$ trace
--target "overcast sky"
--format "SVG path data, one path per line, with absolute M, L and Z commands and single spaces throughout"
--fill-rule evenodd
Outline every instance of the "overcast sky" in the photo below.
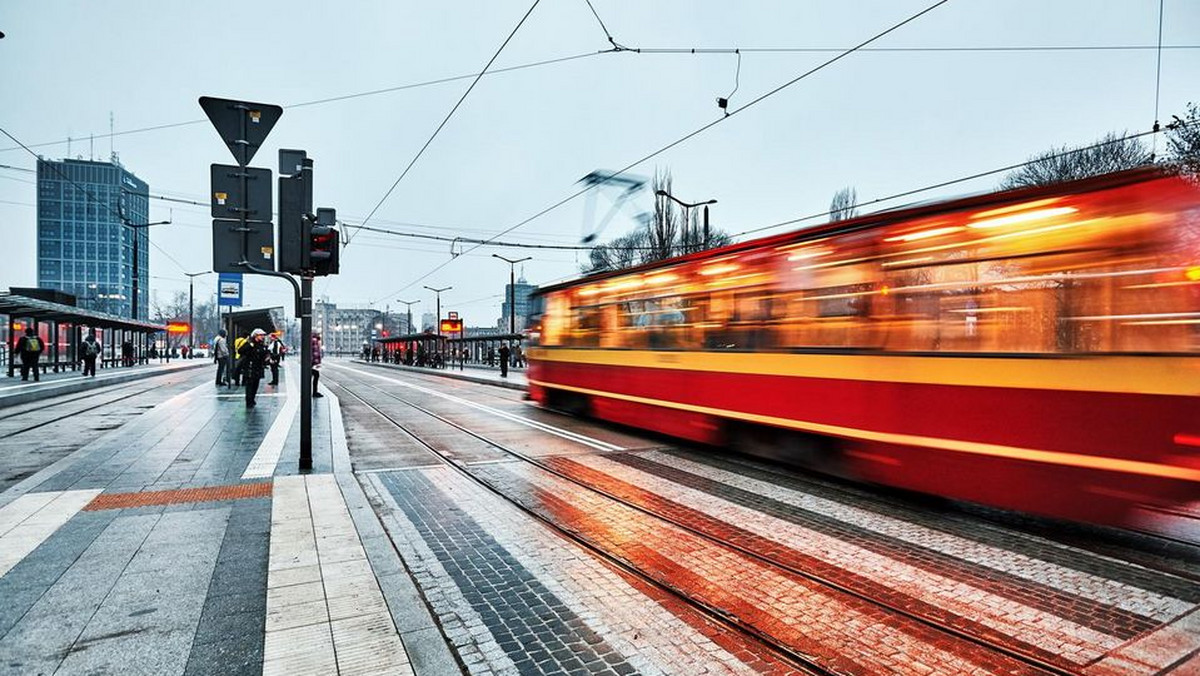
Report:
M 120 131 L 204 119 L 196 101 L 201 94 L 288 105 L 479 72 L 529 7 L 531 0 L 459 2 L 174 2 L 5 0 L 0 15 L 0 126 L 28 145 L 48 158 L 74 156 L 108 158 L 110 111 L 118 134 L 111 142 L 124 165 L 150 184 L 150 193 L 206 201 L 210 163 L 232 160 L 208 122 L 126 135 Z M 994 52 L 858 52 L 632 170 L 645 177 L 669 168 L 677 196 L 686 200 L 719 199 L 711 214 L 714 225 L 732 233 L 824 210 L 838 187 L 855 186 L 862 201 L 1016 162 L 1052 145 L 1088 142 L 1112 130 L 1145 130 L 1154 122 L 1155 50 Z M 477 238 L 504 230 L 573 193 L 578 179 L 594 169 L 618 169 L 721 116 L 714 99 L 734 90 L 736 55 L 596 53 L 610 46 L 585 0 L 543 0 L 499 57 L 496 68 L 589 53 L 589 57 L 485 77 L 371 221 L 375 227 Z M 287 109 L 253 164 L 275 169 L 278 148 L 304 148 L 315 161 L 315 202 L 356 223 L 369 213 L 471 82 L 463 80 Z M 929 5 L 934 0 L 592 1 L 618 43 L 647 48 L 849 47 Z M 340 304 L 400 308 L 396 300 L 422 300 L 415 312 L 430 310 L 434 297 L 422 285 L 455 287 L 443 295 L 443 310 L 459 310 L 471 325 L 495 324 L 508 268 L 490 254 L 535 257 L 524 268 L 529 282 L 544 283 L 577 273 L 585 253 L 481 248 L 422 278 L 450 258 L 448 244 L 361 232 L 343 253 L 341 276 L 317 281 L 317 292 Z M 878 47 L 1153 46 L 1157 40 L 1159 0 L 953 0 L 872 45 Z M 211 267 L 211 229 L 207 208 L 151 200 L 151 220 L 165 219 L 173 208 L 174 225 L 152 229 L 151 286 L 160 295 L 188 289 L 182 273 Z M 0 288 L 36 283 L 34 175 L 0 167 L 0 226 L 5 242 Z M 833 57 L 833 53 L 745 53 L 731 110 Z M 1162 51 L 1161 118 L 1166 120 L 1200 98 L 1200 48 Z M 579 244 L 586 200 L 577 199 L 503 237 L 506 241 Z M 1164 45 L 1200 45 L 1200 1 L 1164 0 Z M 290 305 L 290 290 L 278 280 L 248 277 L 247 305 Z M 0 165 L 34 168 L 34 158 L 0 138 Z M 989 189 L 995 177 L 928 194 L 932 197 Z M 621 217 L 604 232 L 604 239 L 631 229 L 634 221 Z M 199 285 L 213 294 L 216 275 Z M 600 195 L 596 210 L 608 210 L 608 196 Z M 650 208 L 649 193 L 636 206 Z

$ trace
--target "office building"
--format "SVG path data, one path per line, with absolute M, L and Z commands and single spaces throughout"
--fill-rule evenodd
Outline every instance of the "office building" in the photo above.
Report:
M 501 306 L 501 316 L 497 324 L 498 328 L 508 331 L 510 327 L 510 303 L 515 304 L 516 314 L 515 328 L 518 332 L 523 330 L 528 316 L 530 305 L 530 298 L 537 286 L 528 283 L 523 275 L 517 279 L 515 284 L 506 284 L 504 290 L 504 299 Z
M 41 160 L 37 161 L 37 271 L 39 287 L 57 289 L 77 296 L 79 306 L 128 317 L 147 318 L 149 303 L 149 242 L 147 228 L 126 226 L 148 224 L 148 185 L 114 159 L 110 162 L 66 159 L 62 161 Z M 137 313 L 132 312 L 134 263 L 137 267 L 138 293 Z

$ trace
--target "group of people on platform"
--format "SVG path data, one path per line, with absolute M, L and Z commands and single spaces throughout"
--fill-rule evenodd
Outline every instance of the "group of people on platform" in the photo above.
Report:
M 260 383 L 269 369 L 271 376 L 268 386 L 275 387 L 279 385 L 279 369 L 287 354 L 287 349 L 278 335 L 268 333 L 260 328 L 255 328 L 247 335 L 235 338 L 233 345 L 229 344 L 226 330 L 222 328 L 212 342 L 213 357 L 217 365 L 216 386 L 243 387 L 245 391 L 245 406 L 250 409 L 256 405 L 256 396 Z M 311 344 L 313 368 L 312 397 L 323 397 L 318 388 L 322 352 L 319 334 L 313 334 Z
M 369 362 L 385 362 L 436 369 L 459 363 L 474 362 L 473 354 L 469 348 L 451 348 L 443 352 L 427 348 L 419 342 L 414 349 L 381 350 L 379 346 L 363 345 L 362 358 Z M 509 342 L 501 342 L 499 349 L 490 346 L 486 353 L 486 364 L 490 367 L 500 366 L 502 376 L 506 377 L 509 368 L 521 368 L 526 365 L 525 356 L 519 343 L 509 346 Z
M 28 381 L 31 374 L 35 382 L 40 382 L 41 366 L 41 358 L 46 349 L 45 341 L 40 338 L 35 328 L 31 326 L 26 328 L 14 348 L 13 355 L 20 365 L 21 381 Z M 95 377 L 97 360 L 102 357 L 103 349 L 94 329 L 90 329 L 85 335 L 78 348 L 76 365 L 83 363 L 83 376 Z M 121 365 L 128 367 L 135 366 L 138 362 L 133 341 L 127 339 L 121 343 Z M 148 356 L 152 359 L 157 356 L 157 348 L 151 345 Z

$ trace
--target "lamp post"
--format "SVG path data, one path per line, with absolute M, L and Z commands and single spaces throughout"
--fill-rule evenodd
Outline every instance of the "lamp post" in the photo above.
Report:
M 655 192 L 656 195 L 668 198 L 686 209 L 690 209 L 699 206 L 704 206 L 703 217 L 703 248 L 707 248 L 710 236 L 709 219 L 709 212 L 708 205 L 717 203 L 717 199 L 712 199 L 704 202 L 690 203 L 683 202 L 666 191 L 660 189 Z M 686 229 L 688 219 L 685 218 L 684 228 Z
M 139 263 L 140 235 L 139 230 L 153 226 L 171 224 L 172 220 L 137 224 L 131 222 L 124 216 L 123 199 L 118 204 L 118 215 L 123 225 L 133 230 L 132 279 L 132 288 L 131 319 L 138 319 L 139 287 Z
M 438 314 L 437 318 L 433 320 L 433 330 L 437 331 L 438 335 L 442 335 L 442 291 L 450 291 L 453 287 L 451 286 L 439 288 L 434 288 L 428 285 L 426 288 L 437 294 L 438 300 L 438 305 L 437 310 Z
M 194 277 L 210 274 L 211 270 L 193 273 L 184 273 L 189 279 L 189 326 L 188 345 L 189 355 L 194 349 Z
M 407 311 L 407 329 L 410 334 L 414 333 L 412 319 L 412 311 L 411 309 L 412 305 L 417 304 L 421 301 L 417 300 L 411 301 L 404 301 L 402 300 L 397 302 L 399 302 L 406 305 Z
M 510 334 L 516 335 L 515 322 L 515 264 L 529 260 L 533 257 L 527 257 L 515 260 L 506 258 L 497 254 L 492 254 L 492 256 L 510 264 L 510 291 L 509 296 Z

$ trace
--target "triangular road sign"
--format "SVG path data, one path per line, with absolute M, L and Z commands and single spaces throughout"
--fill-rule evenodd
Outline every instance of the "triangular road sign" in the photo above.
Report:
M 199 98 L 199 103 L 240 166 L 247 166 L 282 114 L 282 106 L 233 100 L 205 96 Z

